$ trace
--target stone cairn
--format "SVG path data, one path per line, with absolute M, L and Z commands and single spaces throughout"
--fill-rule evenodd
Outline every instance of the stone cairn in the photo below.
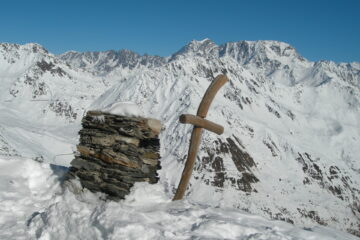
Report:
M 157 170 L 161 168 L 159 160 L 160 156 L 159 152 L 160 148 L 159 135 L 161 128 L 161 124 L 159 120 L 136 117 L 121 116 L 97 111 L 89 111 L 82 121 L 82 128 L 79 133 L 80 135 L 80 142 L 77 147 L 78 153 L 75 158 L 71 163 L 68 176 L 72 178 L 76 176 L 80 179 L 82 186 L 93 192 L 101 192 L 106 193 L 108 198 L 114 200 L 123 199 L 130 191 L 135 182 L 141 182 L 158 183 L 158 177 Z

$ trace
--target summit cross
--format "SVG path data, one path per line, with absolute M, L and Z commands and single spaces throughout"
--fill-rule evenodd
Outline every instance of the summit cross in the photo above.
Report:
M 190 144 L 188 152 L 187 160 L 181 177 L 180 182 L 175 195 L 173 201 L 182 199 L 184 195 L 190 179 L 197 154 L 198 149 L 201 141 L 201 136 L 203 128 L 210 131 L 220 135 L 224 132 L 224 127 L 215 123 L 205 119 L 207 115 L 210 106 L 215 96 L 218 91 L 229 79 L 224 75 L 218 75 L 213 81 L 208 88 L 198 108 L 197 115 L 185 114 L 181 115 L 179 119 L 181 123 L 194 125 L 190 141 Z

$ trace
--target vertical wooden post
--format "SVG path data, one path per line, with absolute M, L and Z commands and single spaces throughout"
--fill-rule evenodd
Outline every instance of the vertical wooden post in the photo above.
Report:
M 190 141 L 190 144 L 187 159 L 178 188 L 174 197 L 173 200 L 181 200 L 184 195 L 190 179 L 197 154 L 201 141 L 202 127 L 199 127 L 199 125 L 204 126 L 212 126 L 207 129 L 212 131 L 213 125 L 218 128 L 222 126 L 216 124 L 206 120 L 202 121 L 197 118 L 198 123 L 190 122 L 195 124 L 193 130 Z M 215 96 L 218 91 L 229 79 L 224 75 L 218 75 L 214 80 L 208 88 L 199 106 L 197 113 L 197 117 L 204 119 L 208 112 L 210 106 Z M 189 121 L 184 123 L 190 123 Z M 223 133 L 221 131 L 217 133 Z

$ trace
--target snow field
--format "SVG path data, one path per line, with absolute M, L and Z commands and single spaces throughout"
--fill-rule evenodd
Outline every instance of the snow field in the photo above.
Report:
M 116 202 L 107 202 L 100 199 L 102 194 L 94 194 L 86 190 L 82 191 L 78 181 L 74 180 L 68 188 L 62 189 L 60 185 L 60 177 L 66 170 L 56 166 L 21 158 L 8 158 L 0 157 L 0 164 L 0 219 L 0 239 L 144 239 L 272 239 L 276 240 L 303 239 L 336 239 L 343 240 L 357 239 L 350 235 L 323 227 L 317 227 L 305 230 L 280 221 L 270 221 L 258 216 L 252 215 L 230 208 L 213 207 L 184 200 L 174 202 L 170 200 L 172 194 L 166 191 L 162 183 L 152 185 L 145 183 L 137 183 L 132 192 L 124 201 Z

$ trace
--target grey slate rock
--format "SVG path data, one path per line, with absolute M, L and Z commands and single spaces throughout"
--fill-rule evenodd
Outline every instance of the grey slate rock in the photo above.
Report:
M 121 116 L 97 111 L 89 111 L 86 116 L 82 119 L 82 128 L 79 133 L 80 137 L 79 145 L 77 147 L 79 153 L 71 163 L 67 177 L 69 179 L 78 177 L 83 187 L 88 189 L 93 192 L 102 192 L 108 195 L 108 199 L 115 200 L 124 199 L 136 182 L 148 182 L 152 184 L 157 183 L 159 178 L 156 170 L 161 169 L 160 161 L 160 145 L 159 136 L 161 128 L 161 124 L 159 120 L 136 117 Z

